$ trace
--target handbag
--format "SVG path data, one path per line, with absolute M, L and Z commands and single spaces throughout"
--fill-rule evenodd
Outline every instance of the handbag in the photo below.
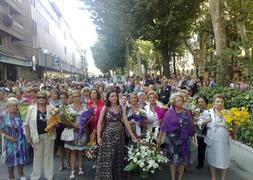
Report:
M 61 135 L 61 140 L 64 141 L 73 141 L 75 138 L 74 129 L 72 128 L 64 128 L 64 129 Z
M 7 156 L 5 144 L 4 139 L 4 134 L 2 134 L 2 152 L 1 157 L 1 161 L 4 165 L 6 162 Z

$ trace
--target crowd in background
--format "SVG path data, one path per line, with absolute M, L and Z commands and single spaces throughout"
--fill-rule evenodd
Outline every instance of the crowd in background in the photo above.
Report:
M 221 113 L 224 106 L 225 97 L 219 94 L 214 97 L 214 106 L 211 110 L 207 109 L 208 100 L 204 97 L 197 97 L 198 111 L 189 109 L 187 105 L 189 98 L 196 95 L 200 87 L 204 86 L 215 87 L 216 83 L 213 77 L 203 79 L 184 75 L 168 78 L 151 75 L 143 79 L 137 76 L 129 77 L 123 82 L 113 82 L 110 78 L 104 77 L 94 78 L 81 82 L 76 82 L 70 79 L 44 79 L 40 81 L 30 81 L 22 79 L 15 82 L 4 81 L 0 92 L 0 134 L 4 139 L 7 157 L 5 163 L 8 168 L 9 179 L 14 179 L 14 167 L 18 167 L 18 173 L 21 179 L 26 179 L 22 167 L 33 161 L 33 170 L 30 179 L 40 179 L 42 170 L 46 179 L 51 180 L 54 175 L 54 155 L 58 153 L 60 161 L 59 172 L 69 168 L 70 174 L 69 178 L 74 179 L 77 175 L 85 176 L 84 163 L 85 159 L 83 154 L 89 147 L 88 143 L 94 138 L 99 147 L 97 157 L 94 161 L 93 165 L 96 169 L 95 179 L 128 179 L 130 175 L 123 171 L 126 153 L 125 145 L 130 142 L 137 142 L 147 129 L 160 128 L 160 134 L 156 144 L 164 150 L 170 162 L 171 179 L 175 180 L 177 168 L 179 172 L 178 180 L 183 179 L 184 171 L 191 159 L 190 144 L 198 144 L 198 163 L 196 168 L 203 168 L 205 156 L 207 150 L 207 161 L 211 168 L 212 180 L 215 180 L 215 168 L 222 169 L 221 178 L 225 180 L 226 170 L 229 166 L 229 134 L 224 124 L 225 120 Z M 55 107 L 60 109 L 65 106 L 76 116 L 75 122 L 67 125 L 62 123 L 55 124 L 55 133 L 45 132 L 51 109 Z M 61 140 L 61 135 L 65 128 L 72 129 L 77 133 L 79 116 L 89 108 L 95 108 L 94 114 L 80 136 L 68 141 Z M 145 123 L 141 124 L 126 117 L 142 108 L 146 115 Z M 160 119 L 155 111 L 157 107 L 164 107 L 168 109 L 164 117 Z M 242 92 L 247 89 L 247 83 L 240 83 L 240 78 L 231 83 L 237 84 Z M 28 109 L 23 117 L 18 107 L 23 104 L 29 105 Z M 163 136 L 167 137 L 162 143 Z

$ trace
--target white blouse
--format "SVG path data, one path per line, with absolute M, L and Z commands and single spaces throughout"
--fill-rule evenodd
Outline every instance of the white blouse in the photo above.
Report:
M 159 125 L 159 119 L 157 113 L 152 111 L 150 107 L 150 104 L 147 105 L 143 108 L 145 108 L 145 112 L 147 116 L 147 118 L 151 123 L 151 127 L 154 128 L 158 127 Z

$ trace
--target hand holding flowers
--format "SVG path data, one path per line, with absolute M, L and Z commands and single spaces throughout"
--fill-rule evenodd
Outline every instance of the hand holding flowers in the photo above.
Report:
M 160 164 L 165 163 L 169 160 L 164 156 L 162 152 L 158 151 L 155 144 L 153 143 L 156 138 L 157 140 L 158 132 L 159 132 L 158 127 L 154 133 L 153 133 L 151 129 L 147 131 L 146 138 L 142 139 L 139 143 L 132 145 L 128 146 L 128 158 L 129 164 L 125 167 L 124 171 L 131 171 L 137 169 L 139 170 L 142 177 L 146 177 L 151 173 L 155 173 L 155 169 L 156 171 L 160 166 Z

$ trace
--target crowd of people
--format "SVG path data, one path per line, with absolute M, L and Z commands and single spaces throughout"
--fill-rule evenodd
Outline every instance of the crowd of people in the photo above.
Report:
M 0 91 L 0 133 L 5 147 L 6 157 L 4 163 L 8 168 L 8 179 L 15 179 L 14 167 L 18 167 L 18 174 L 21 180 L 28 176 L 33 180 L 39 180 L 43 172 L 45 179 L 52 180 L 54 176 L 54 157 L 57 152 L 60 162 L 59 172 L 67 168 L 70 172 L 69 179 L 73 179 L 77 176 L 85 176 L 84 165 L 85 158 L 84 154 L 89 148 L 89 142 L 94 139 L 98 147 L 96 156 L 92 166 L 96 168 L 95 179 L 99 180 L 130 179 L 130 174 L 124 171 L 127 153 L 125 146 L 130 143 L 139 143 L 140 139 L 148 129 L 160 128 L 159 136 L 155 144 L 164 151 L 169 160 L 171 176 L 172 180 L 178 179 L 182 180 L 186 169 L 191 159 L 191 146 L 198 144 L 198 156 L 196 169 L 204 168 L 205 155 L 210 168 L 212 180 L 216 180 L 216 169 L 221 169 L 221 179 L 225 180 L 226 171 L 229 167 L 230 156 L 229 133 L 221 112 L 224 107 L 225 97 L 221 94 L 214 95 L 214 105 L 211 109 L 207 109 L 208 100 L 204 97 L 197 97 L 198 108 L 193 110 L 188 107 L 189 98 L 196 95 L 200 86 L 206 86 L 215 87 L 215 81 L 211 78 L 204 81 L 198 78 L 183 76 L 169 78 L 149 76 L 143 80 L 137 76 L 127 78 L 125 82 L 113 82 L 108 78 L 95 78 L 85 82 L 76 82 L 65 79 L 46 79 L 39 81 L 28 81 L 22 79 L 16 82 L 5 82 L 4 86 Z M 48 133 L 45 129 L 50 118 L 50 111 L 55 107 L 60 110 L 66 106 L 70 113 L 75 116 L 75 121 L 71 123 L 55 123 L 53 133 Z M 80 127 L 79 122 L 81 114 L 90 108 L 94 108 L 94 114 L 86 125 L 80 136 L 76 136 Z M 141 109 L 145 112 L 146 118 L 143 124 L 128 118 Z M 74 133 L 73 139 L 64 142 L 61 137 L 65 129 L 71 129 Z M 22 168 L 32 161 L 32 175 L 25 175 Z M 161 107 L 169 109 L 161 119 L 156 112 L 156 107 Z M 20 107 L 23 103 L 29 106 L 24 116 L 20 111 Z

